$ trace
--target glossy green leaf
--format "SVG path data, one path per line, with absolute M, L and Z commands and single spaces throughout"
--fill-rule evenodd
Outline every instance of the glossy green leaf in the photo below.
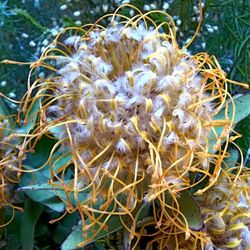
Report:
M 33 200 L 44 205 L 57 212 L 63 212 L 65 209 L 65 205 L 62 201 L 58 196 L 59 194 L 63 195 L 63 190 L 57 190 L 57 194 L 53 189 L 53 188 L 50 184 L 46 183 L 42 183 L 42 184 L 31 185 L 27 186 L 23 186 L 18 189 L 19 192 L 23 192 Z M 27 180 L 23 180 L 21 184 L 27 183 Z M 31 177 L 29 175 L 29 174 L 24 176 L 27 178 Z
M 65 211 L 65 204 L 56 196 L 54 192 L 46 191 L 39 191 L 41 190 L 37 191 L 25 192 L 31 199 L 46 206 L 55 211 L 60 213 Z
M 198 204 L 193 197 L 189 191 L 185 190 L 180 193 L 180 197 L 177 199 L 178 201 L 180 212 L 184 215 L 190 229 L 196 230 L 200 230 L 203 226 L 203 221 L 199 205 Z M 167 192 L 166 194 L 166 203 L 170 205 L 173 201 L 169 194 Z M 183 216 L 180 215 L 179 217 L 183 222 Z M 169 208 L 169 211 L 170 215 L 172 212 Z
M 245 118 L 250 115 L 250 95 L 248 92 L 248 94 L 237 96 L 234 100 L 236 111 L 234 119 L 234 126 L 236 126 L 239 122 Z M 210 139 L 211 137 L 210 149 L 209 147 L 209 152 L 215 152 L 214 147 L 214 146 L 216 143 L 216 138 L 213 132 L 211 132 Z M 224 120 L 225 118 L 225 112 L 226 108 L 224 107 L 214 118 L 214 120 Z M 231 102 L 230 102 L 228 106 L 228 113 L 227 113 L 230 120 L 233 116 L 233 106 Z M 223 127 L 216 127 L 215 129 L 217 134 L 220 136 L 223 130 Z
M 234 148 L 229 147 L 231 148 L 228 149 L 229 157 L 227 158 L 225 158 L 224 162 L 224 166 L 227 168 L 231 168 L 235 167 L 235 166 L 237 162 L 239 157 L 239 153 L 238 149 Z
M 50 178 L 50 168 L 54 167 L 53 168 L 54 173 L 55 172 L 69 165 L 70 165 L 72 156 L 71 155 L 69 151 L 64 152 L 58 151 L 56 151 L 50 158 L 50 164 L 48 163 L 42 170 L 41 168 L 41 173 L 48 178 Z M 67 176 L 67 172 L 65 172 L 65 180 Z
M 41 99 L 36 99 L 33 104 L 29 104 L 32 105 L 32 106 L 28 108 L 28 115 L 27 120 L 25 125 L 19 126 L 20 127 L 16 129 L 17 134 L 18 133 L 23 133 L 23 134 L 27 133 L 33 129 L 36 123 L 38 115 L 40 108 Z
M 250 115 L 250 93 L 244 95 L 240 95 L 238 96 L 234 99 L 236 110 L 236 112 L 234 121 L 234 125 L 235 125 L 245 118 Z M 232 115 L 232 105 L 230 105 L 229 108 L 229 117 L 233 116 Z
M 240 125 L 243 120 L 246 119 L 247 121 L 250 114 L 250 95 L 248 92 L 248 94 L 237 96 L 234 100 L 236 111 L 234 122 L 234 127 L 238 124 Z M 232 150 L 229 152 L 232 156 L 228 157 L 230 158 L 225 158 L 225 163 L 232 167 L 236 164 L 235 160 L 239 158 L 239 156 L 236 149 L 233 150 L 229 148 L 228 150 Z M 192 188 L 192 193 L 194 193 L 200 189 L 204 188 L 208 182 L 210 178 L 205 178 L 199 185 Z M 216 143 L 216 139 L 213 132 L 212 132 L 210 136 L 211 139 L 209 147 L 209 152 L 215 153 L 215 151 L 213 148 Z M 223 108 L 214 118 L 214 120 L 220 120 L 224 119 L 225 115 L 225 108 Z M 228 108 L 228 118 L 232 117 L 233 111 L 233 107 L 232 103 L 229 103 Z M 216 131 L 219 136 L 222 132 L 224 127 L 216 127 Z M 210 172 L 212 174 L 214 167 L 211 163 Z M 246 129 L 246 135 L 248 130 Z M 244 139 L 247 138 L 245 135 Z M 246 128 L 247 127 L 245 125 L 244 128 Z
M 20 192 L 23 192 L 33 200 L 42 204 L 49 207 L 51 209 L 58 212 L 63 212 L 65 208 L 64 204 L 62 202 L 56 195 L 54 191 L 52 186 L 48 184 L 49 179 L 50 178 L 43 173 L 49 172 L 49 168 L 48 170 L 40 171 L 36 171 L 31 173 L 27 173 L 23 174 L 19 185 L 21 187 L 17 190 Z M 28 166 L 25 166 L 26 170 L 27 169 L 31 170 L 34 169 Z
M 18 190 L 25 193 L 33 200 L 42 204 L 57 212 L 63 212 L 65 209 L 65 205 L 59 197 L 63 197 L 64 200 L 66 197 L 63 190 L 57 190 L 57 194 L 54 190 L 52 186 L 47 183 L 50 179 L 51 166 L 46 163 L 50 154 L 50 152 L 54 145 L 55 141 L 44 136 L 37 144 L 35 148 L 34 153 L 29 153 L 24 161 L 25 165 L 23 167 L 28 170 L 35 170 L 44 165 L 42 169 L 28 173 L 23 174 L 19 185 L 20 187 Z M 71 159 L 71 155 L 66 152 L 62 152 L 58 150 L 51 157 L 51 164 L 53 164 L 53 170 L 56 171 L 64 166 L 69 164 Z
M 250 93 L 244 95 L 240 95 L 234 98 L 234 102 L 236 110 L 235 116 L 234 119 L 234 126 L 238 123 L 245 118 L 250 115 Z M 214 120 L 220 120 L 224 119 L 225 115 L 225 106 L 214 118 Z M 233 106 L 231 102 L 230 102 L 228 106 L 228 117 L 231 118 L 232 118 L 233 114 Z
M 100 229 L 100 225 L 95 225 L 95 226 L 86 231 L 86 236 L 84 239 L 82 231 L 82 225 L 81 223 L 74 227 L 72 231 L 64 242 L 62 246 L 62 250 L 68 250 L 76 248 L 81 242 L 81 247 L 84 247 L 91 243 L 93 243 L 102 238 L 119 230 L 124 227 L 121 221 L 122 220 L 128 225 L 130 225 L 129 223 L 130 219 L 128 216 L 121 216 L 123 217 L 115 216 L 111 216 L 106 223 L 107 228 L 105 229 Z M 143 206 L 138 206 L 134 212 L 135 213 L 136 227 L 140 227 L 142 226 L 150 220 L 152 220 L 151 216 L 150 218 L 151 207 L 145 204 L 141 205 Z M 104 216 L 98 221 L 103 222 L 106 218 L 106 216 Z M 84 222 L 88 225 L 91 221 L 87 220 Z M 93 238 L 93 233 L 97 232 L 97 233 Z M 97 207 L 101 205 L 101 203 L 100 202 L 97 206 Z M 132 222 L 131 226 L 133 226 Z
M 28 153 L 26 158 L 24 162 L 25 167 L 29 169 L 36 169 L 42 166 L 44 167 L 38 171 L 38 172 L 48 179 L 50 178 L 50 168 L 53 167 L 53 171 L 56 171 L 65 166 L 69 165 L 71 160 L 71 155 L 69 149 L 67 149 L 63 151 L 57 149 L 51 156 L 50 154 L 53 148 L 56 141 L 45 136 L 43 136 L 41 140 L 39 140 L 34 149 L 34 153 Z M 48 159 L 51 161 L 47 163 Z
M 42 205 L 32 201 L 29 199 L 25 199 L 24 208 L 24 213 L 22 217 L 22 221 L 21 225 L 20 236 L 22 247 L 23 249 L 28 250 L 33 250 L 34 248 L 34 237 L 35 227 L 38 220 L 43 210 L 43 206 Z
M 188 223 L 190 229 L 196 230 L 200 230 L 203 226 L 204 225 L 201 213 L 200 208 L 198 204 L 194 199 L 191 194 L 187 191 L 182 191 L 181 194 L 180 198 L 178 200 L 180 208 L 181 213 L 182 212 L 186 219 Z
M 81 222 L 79 225 L 75 226 L 72 231 L 67 238 L 63 243 L 61 247 L 62 250 L 70 250 L 74 249 L 79 248 L 78 244 L 82 243 L 80 247 L 84 247 L 89 244 L 93 242 L 117 231 L 121 229 L 122 225 L 119 216 L 111 216 L 106 223 L 107 228 L 106 230 L 102 229 L 100 229 L 100 226 L 96 224 L 95 226 L 86 231 L 86 237 L 83 237 L 82 226 Z M 100 220 L 100 222 L 103 222 L 106 218 L 104 215 Z M 90 224 L 90 222 L 91 221 L 87 220 L 85 221 L 86 225 Z M 94 237 L 92 236 L 97 232 L 98 232 Z
M 60 139 L 61 135 L 65 130 L 65 126 L 63 125 L 57 125 L 55 126 L 54 126 L 50 128 L 49 129 L 50 132 L 55 138 Z M 52 121 L 51 119 L 47 118 L 47 121 L 48 123 Z
M 29 165 L 30 166 L 34 169 L 38 168 L 45 164 L 47 161 L 50 153 L 55 143 L 55 140 L 53 140 L 45 136 L 43 136 L 37 143 L 34 149 L 34 152 L 32 153 L 27 154 L 27 158 L 25 160 L 25 164 Z
M 56 187 L 56 189 L 53 185 L 46 183 L 44 183 L 32 185 L 28 185 L 26 186 L 22 185 L 18 190 L 19 192 L 23 192 L 27 195 L 33 200 L 47 206 L 53 210 L 59 212 L 63 212 L 65 209 L 65 205 L 63 202 L 63 200 L 67 201 L 69 198 L 72 205 L 75 206 L 77 205 L 75 198 L 74 192 L 69 192 L 65 193 L 64 189 L 59 187 L 61 183 L 57 182 L 53 183 Z M 88 190 L 84 191 L 86 192 L 82 192 L 78 193 L 78 200 L 79 202 L 83 202 L 89 195 Z M 100 206 L 102 201 L 98 200 L 96 204 L 96 208 Z

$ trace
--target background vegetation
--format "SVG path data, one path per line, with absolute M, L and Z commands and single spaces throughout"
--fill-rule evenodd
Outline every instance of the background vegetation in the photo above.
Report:
M 6 1 L 0 0 L 0 61 L 6 59 L 28 62 L 37 60 L 40 54 L 62 28 L 70 26 L 77 26 L 94 21 L 103 14 L 111 12 L 121 4 L 130 1 L 104 0 L 11 0 Z M 206 0 L 203 7 L 204 21 L 198 37 L 189 49 L 192 54 L 201 51 L 205 51 L 216 56 L 222 67 L 227 73 L 229 78 L 250 84 L 250 2 L 246 0 Z M 21 193 L 19 199 L 24 200 L 26 213 L 17 212 L 15 220 L 5 229 L 1 231 L 0 249 L 28 249 L 32 246 L 36 249 L 58 249 L 79 219 L 77 214 L 68 215 L 58 223 L 49 225 L 48 221 L 57 218 L 60 212 L 49 208 L 24 197 Z M 188 0 L 162 0 L 154 1 L 132 0 L 130 2 L 142 10 L 161 9 L 168 12 L 173 16 L 178 28 L 178 42 L 181 47 L 188 41 L 196 29 L 199 17 L 198 1 Z M 21 66 L 0 64 L 0 91 L 11 98 L 19 100 L 25 92 L 29 66 Z M 236 129 L 244 136 L 237 141 L 245 156 L 245 165 L 250 166 L 250 118 L 249 116 L 238 124 Z M 119 249 L 120 235 L 115 234 L 91 246 L 91 249 Z M 242 94 L 246 91 L 241 88 L 229 85 L 232 95 Z M 4 101 L 10 111 L 18 108 L 15 104 Z M 36 156 L 47 154 L 41 145 Z M 11 217 L 11 211 L 7 211 L 6 218 Z M 130 11 L 127 15 L 134 15 Z M 32 241 L 30 245 L 27 241 Z

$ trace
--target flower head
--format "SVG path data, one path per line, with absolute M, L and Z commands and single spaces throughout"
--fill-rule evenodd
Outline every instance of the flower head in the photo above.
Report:
M 226 146 L 222 149 L 220 141 L 228 139 L 232 123 L 225 114 L 225 120 L 215 121 L 214 117 L 225 103 L 228 95 L 226 84 L 226 77 L 215 58 L 202 53 L 193 56 L 178 47 L 175 37 L 175 28 L 172 18 L 165 14 L 169 22 L 157 26 L 150 17 L 150 13 L 144 14 L 140 13 L 129 19 L 116 11 L 111 17 L 110 24 L 106 27 L 101 25 L 102 18 L 92 25 L 86 25 L 81 28 L 72 28 L 76 33 L 65 40 L 66 30 L 58 35 L 51 48 L 45 51 L 32 68 L 43 67 L 51 71 L 45 78 L 37 79 L 28 91 L 23 103 L 25 109 L 31 100 L 42 98 L 40 103 L 41 109 L 37 131 L 49 133 L 55 127 L 60 128 L 60 133 L 56 133 L 63 149 L 67 146 L 71 151 L 74 168 L 74 178 L 64 192 L 73 191 L 77 198 L 79 193 L 88 190 L 90 198 L 78 203 L 77 207 L 80 213 L 94 220 L 92 213 L 124 215 L 130 216 L 132 224 L 136 222 L 133 213 L 137 205 L 144 201 L 159 205 L 167 219 L 167 226 L 171 222 L 188 235 L 188 225 L 179 221 L 177 217 L 170 219 L 168 208 L 163 202 L 165 193 L 169 193 L 173 197 L 178 197 L 179 192 L 192 188 L 209 176 L 210 181 L 200 194 L 211 187 L 216 181 L 220 173 L 222 160 L 225 155 Z M 60 180 L 65 188 L 64 173 L 68 165 L 58 170 L 52 169 L 51 184 L 56 179 Z M 155 213 L 155 224 L 160 228 L 163 217 Z M 214 133 L 214 138 L 210 138 L 217 126 L 222 126 L 222 134 Z M 96 199 L 103 199 L 103 204 L 100 209 L 96 209 Z M 218 141 L 212 151 L 210 147 L 214 139 Z M 160 229 L 167 232 L 169 226 Z M 202 179 L 191 177 L 202 175 Z M 215 168 L 212 172 L 210 162 Z M 174 209 L 178 210 L 178 203 Z M 161 30 L 166 30 L 164 34 Z
M 208 191 L 198 198 L 202 208 L 202 212 L 205 217 L 206 230 L 211 240 L 207 244 L 206 248 L 217 249 L 237 249 L 239 250 L 248 249 L 250 245 L 250 206 L 249 171 L 245 170 L 236 181 L 235 179 L 235 175 L 232 174 L 230 169 L 220 176 L 217 183 Z

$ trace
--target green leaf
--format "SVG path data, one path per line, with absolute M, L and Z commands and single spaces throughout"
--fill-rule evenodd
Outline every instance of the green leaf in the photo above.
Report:
M 61 199 L 59 199 L 54 191 L 52 186 L 48 184 L 49 178 L 45 173 L 50 172 L 49 168 L 47 169 L 42 170 L 44 171 L 36 171 L 31 173 L 27 173 L 23 174 L 21 180 L 19 184 L 20 188 L 16 191 L 23 192 L 33 200 L 42 204 L 57 212 L 63 212 L 66 206 L 62 203 Z M 26 169 L 32 170 L 34 169 L 28 166 L 25 166 Z M 35 157 L 34 160 L 35 162 Z
M 56 172 L 65 167 L 71 164 L 71 161 L 72 157 L 70 152 L 68 151 L 64 152 L 60 152 L 59 150 L 52 154 L 50 158 L 50 162 L 53 164 L 53 171 Z M 50 177 L 50 170 L 52 167 L 49 163 L 44 167 L 44 168 L 40 170 L 41 173 L 49 179 Z M 67 171 L 65 171 L 65 176 L 64 180 L 66 180 L 68 175 L 67 176 Z M 68 168 L 68 169 L 71 173 L 70 168 Z
M 248 94 L 238 96 L 234 99 L 236 110 L 235 118 L 234 121 L 234 125 L 238 124 L 239 122 L 245 118 L 250 115 L 250 93 L 246 93 Z M 229 117 L 233 116 L 232 115 L 232 105 L 230 105 L 229 108 Z
M 41 184 L 25 186 L 20 187 L 17 191 L 22 192 L 23 192 L 33 200 L 44 205 L 57 212 L 63 212 L 65 209 L 65 205 L 62 201 L 58 196 L 59 194 L 63 194 L 63 190 L 57 190 L 57 194 L 53 189 L 53 188 L 50 184 L 45 183 Z M 31 179 L 29 173 L 28 175 L 26 174 L 27 179 Z M 22 185 L 27 182 L 26 180 L 21 183 Z
M 34 149 L 34 152 L 32 153 L 27 154 L 27 158 L 25 160 L 25 164 L 29 165 L 30 166 L 34 169 L 38 168 L 45 164 L 47 161 L 51 151 L 56 141 L 45 136 L 43 136 L 37 143 Z M 50 170 L 45 167 L 42 169 L 45 169 L 49 171 Z
M 116 231 L 120 230 L 123 226 L 120 220 L 126 221 L 126 216 L 124 217 L 115 216 L 111 216 L 106 223 L 108 229 L 106 230 L 100 229 L 100 225 L 96 225 L 90 229 L 86 231 L 86 237 L 83 237 L 82 224 L 75 226 L 70 234 L 67 238 L 62 245 L 62 250 L 66 250 L 75 249 L 79 247 L 84 247 L 91 243 L 92 243 Z M 188 191 L 183 191 L 178 199 L 180 210 L 185 217 L 188 223 L 189 228 L 193 230 L 200 230 L 203 226 L 203 222 L 200 210 L 200 208 L 196 202 Z M 150 210 L 148 206 L 145 205 L 138 209 L 136 215 L 137 226 L 141 227 L 144 223 L 144 221 L 147 222 L 147 219 L 152 219 L 149 216 L 149 210 Z M 104 216 L 100 219 L 100 223 L 104 221 L 106 217 Z M 84 221 L 87 225 L 91 223 L 89 220 Z M 93 237 L 93 234 L 96 232 L 98 233 Z M 167 199 L 169 203 L 172 200 Z M 180 219 L 184 220 L 183 219 L 180 215 Z
M 234 99 L 234 103 L 236 108 L 236 111 L 234 119 L 234 126 L 236 126 L 239 122 L 245 118 L 250 115 L 250 93 L 247 94 L 238 96 Z M 210 149 L 209 147 L 209 152 L 215 152 L 214 147 L 217 141 L 215 136 L 213 132 L 211 132 L 210 139 L 211 137 Z M 226 107 L 224 107 L 214 118 L 214 120 L 224 120 L 225 118 L 225 113 Z M 232 119 L 233 115 L 233 106 L 231 102 L 230 102 L 228 106 L 228 112 L 227 112 L 229 119 Z M 222 126 L 220 127 L 216 127 L 215 129 L 217 134 L 219 135 L 223 132 L 223 128 Z
M 245 118 L 250 115 L 250 93 L 248 93 L 244 95 L 240 95 L 234 98 L 234 102 L 236 109 L 236 111 L 234 119 L 234 126 L 238 123 Z M 225 106 L 214 118 L 216 119 L 214 120 L 220 120 L 224 119 L 225 115 L 225 108 L 226 110 Z M 228 117 L 231 118 L 232 118 L 233 112 L 233 106 L 231 102 L 230 102 L 228 106 Z
M 18 191 L 26 193 L 31 199 L 44 205 L 55 211 L 59 212 L 63 212 L 65 209 L 65 205 L 59 197 L 66 199 L 65 194 L 63 190 L 57 190 L 57 194 L 54 190 L 52 185 L 48 184 L 51 177 L 50 175 L 51 167 L 50 165 L 46 163 L 52 149 L 55 141 L 44 136 L 37 144 L 33 153 L 28 154 L 27 159 L 23 162 L 25 163 L 24 168 L 28 170 L 34 170 L 34 172 L 28 173 L 23 174 L 20 182 Z M 62 152 L 58 149 L 51 157 L 51 163 L 53 163 L 53 170 L 56 171 L 64 166 L 69 165 L 71 159 L 71 155 L 67 152 Z M 42 166 L 44 167 L 39 170 L 35 170 Z M 66 177 L 67 170 L 65 174 Z
M 225 167 L 228 168 L 234 168 L 238 160 L 239 156 L 239 151 L 235 148 L 230 147 L 228 150 L 228 153 L 231 155 L 227 158 L 225 158 L 224 163 Z
M 250 39 L 250 35 L 249 35 L 243 40 L 245 41 L 242 41 L 240 48 L 239 48 L 237 57 L 240 57 L 241 53 L 243 49 L 247 48 L 246 45 L 247 43 Z
M 51 132 L 55 138 L 60 139 L 60 135 L 65 131 L 65 126 L 63 125 L 59 125 L 51 128 L 49 128 L 50 133 Z M 48 119 L 47 121 L 49 122 L 50 120 Z
M 16 130 L 17 133 L 21 133 L 25 134 L 32 130 L 34 127 L 36 123 L 38 114 L 40 109 L 40 105 L 41 99 L 36 99 L 38 100 L 35 100 L 31 107 L 32 108 L 29 108 L 27 112 L 28 112 L 28 117 L 25 125 L 21 126 L 18 128 Z
M 107 229 L 108 230 L 100 229 L 100 226 L 96 224 L 95 226 L 90 229 L 86 231 L 86 237 L 83 237 L 82 227 L 81 223 L 73 228 L 72 232 L 71 232 L 67 238 L 63 243 L 61 247 L 62 250 L 70 250 L 75 249 L 81 247 L 85 247 L 85 246 L 98 240 L 121 229 L 122 225 L 119 216 L 111 216 L 106 223 Z M 106 218 L 104 215 L 100 220 L 100 222 L 103 222 Z M 86 220 L 85 223 L 86 225 L 90 224 L 90 220 Z M 94 232 L 98 232 L 94 237 L 92 236 L 96 233 Z M 78 245 L 81 243 L 80 247 Z
M 51 172 L 51 168 L 53 165 L 53 171 L 57 171 L 65 166 L 66 166 L 70 165 L 71 161 L 71 154 L 69 149 L 65 149 L 63 152 L 61 149 L 57 149 L 52 153 L 54 154 L 50 155 L 56 141 L 56 140 L 43 136 L 38 142 L 35 147 L 33 153 L 28 153 L 26 158 L 24 162 L 24 168 L 32 169 L 36 169 L 43 166 L 43 168 L 39 170 L 39 173 L 48 179 L 49 181 Z M 47 163 L 48 159 L 51 161 Z
M 26 197 L 24 205 L 24 213 L 22 217 L 22 221 L 21 225 L 20 236 L 22 247 L 23 249 L 28 250 L 33 250 L 34 248 L 34 237 L 35 227 L 38 220 L 41 214 L 43 209 L 42 205 L 32 201 Z
M 122 219 L 129 226 L 130 216 L 119 216 L 113 215 L 106 221 L 105 226 L 106 224 L 106 229 L 101 229 L 99 225 L 96 224 L 95 226 L 86 231 L 86 238 L 83 237 L 82 227 L 82 223 L 80 223 L 74 227 L 72 231 L 62 245 L 62 250 L 69 250 L 74 249 L 80 247 L 78 246 L 81 242 L 81 247 L 84 247 L 90 244 L 95 242 L 100 239 L 109 235 L 123 228 Z M 150 220 L 152 220 L 152 217 L 150 217 L 151 207 L 145 204 L 139 205 L 134 213 L 135 213 L 136 227 L 141 227 Z M 104 222 L 107 217 L 103 215 L 99 222 Z M 85 225 L 91 224 L 88 218 L 85 222 Z M 101 203 L 96 206 L 100 207 Z M 94 232 L 97 234 L 93 237 Z M 131 222 L 131 226 L 133 226 L 132 224 Z
M 46 163 L 52 149 L 55 141 L 44 136 L 37 144 L 33 153 L 28 154 L 27 158 L 24 163 L 25 163 L 24 168 L 28 170 L 34 170 L 34 172 L 28 173 L 23 174 L 21 180 L 19 184 L 20 188 L 18 190 L 19 192 L 23 192 L 27 195 L 33 200 L 42 204 L 57 212 L 62 212 L 66 209 L 63 200 L 67 201 L 67 197 L 64 190 L 59 188 L 63 184 L 58 182 L 53 183 L 59 187 L 55 189 L 52 185 L 48 184 L 48 183 L 51 178 L 51 168 L 50 164 L 53 164 L 53 171 L 58 171 L 62 168 L 66 167 L 71 164 L 71 155 L 69 151 L 63 152 L 59 150 L 55 151 L 50 157 L 50 163 Z M 71 171 L 69 167 L 64 173 L 66 183 L 72 183 L 72 180 L 66 178 L 71 176 Z M 89 189 L 88 191 L 79 193 L 78 197 L 80 201 L 84 201 L 88 195 Z M 74 197 L 74 193 L 67 193 L 71 199 L 71 204 L 76 205 L 76 201 Z M 35 170 L 42 166 L 44 167 L 39 170 Z
M 247 121 L 249 116 L 250 118 L 250 95 L 248 92 L 248 94 L 237 96 L 234 100 L 236 111 L 234 122 L 235 127 L 238 123 L 238 127 L 245 118 Z M 237 153 L 235 148 L 234 151 L 231 151 L 232 156 L 228 158 L 230 159 L 225 158 L 225 163 L 232 167 L 236 164 L 235 159 L 237 158 L 238 160 L 239 154 L 237 157 Z M 193 187 L 191 192 L 194 193 L 200 189 L 204 188 L 208 182 L 210 178 L 205 178 L 200 184 L 194 187 Z M 209 147 L 209 152 L 215 153 L 215 151 L 213 148 L 216 143 L 216 139 L 214 134 L 215 133 L 211 132 L 210 139 L 211 139 Z M 223 120 L 225 116 L 225 107 L 216 115 L 214 120 Z M 233 113 L 233 107 L 232 103 L 229 103 L 228 108 L 228 117 L 231 118 Z M 218 135 L 222 134 L 223 128 L 224 127 L 216 127 L 215 129 Z M 212 165 L 211 163 L 210 172 L 211 173 L 212 173 L 214 169 L 213 163 Z M 244 126 L 245 129 L 241 130 L 243 131 L 247 134 L 249 130 Z M 249 137 L 246 136 L 242 138 L 248 140 L 247 144 L 250 142 Z M 248 147 L 249 146 L 246 146 L 246 151 Z M 249 125 L 249 123 L 246 124 Z
M 54 182 L 55 188 L 53 185 L 46 183 L 24 186 L 23 184 L 18 190 L 19 192 L 23 192 L 35 201 L 43 204 L 58 212 L 63 212 L 65 209 L 65 205 L 62 200 L 66 200 L 70 199 L 71 204 L 74 206 L 78 205 L 77 204 L 75 197 L 74 192 L 69 192 L 65 193 L 64 189 L 59 187 L 59 186 L 63 184 L 59 182 Z M 84 201 L 88 198 L 90 189 L 85 191 L 86 192 L 81 192 L 77 195 L 79 203 Z M 101 204 L 102 200 L 98 199 L 96 205 L 97 209 Z M 71 181 L 66 182 L 69 184 L 70 182 Z
M 203 226 L 204 225 L 201 213 L 200 208 L 198 204 L 194 199 L 191 194 L 187 191 L 182 191 L 181 194 L 180 198 L 178 200 L 180 208 L 181 213 L 182 212 L 186 219 L 188 223 L 190 229 L 196 230 L 200 230 Z
M 189 191 L 185 190 L 180 193 L 180 197 L 177 200 L 179 205 L 179 209 L 180 211 L 183 215 L 182 217 L 180 214 L 179 216 L 180 220 L 184 221 L 183 216 L 184 216 L 186 220 L 190 229 L 195 230 L 201 230 L 204 224 L 201 213 L 200 208 L 198 204 L 193 197 Z M 171 197 L 167 192 L 165 196 L 166 198 L 166 202 L 167 204 L 172 205 L 173 201 L 172 197 Z M 168 211 L 170 214 L 174 212 L 173 211 L 169 209 Z

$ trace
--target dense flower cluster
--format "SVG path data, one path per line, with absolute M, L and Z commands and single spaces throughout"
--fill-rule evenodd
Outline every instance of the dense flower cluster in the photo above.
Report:
M 191 234 L 189 238 L 186 238 L 185 234 L 177 231 L 175 235 L 171 234 L 174 229 L 170 227 L 169 234 L 159 234 L 151 243 L 157 242 L 163 247 L 159 249 L 194 249 L 217 250 L 226 250 L 228 249 L 243 250 L 249 249 L 250 245 L 250 206 L 249 169 L 244 169 L 238 178 L 232 173 L 233 169 L 228 169 L 222 173 L 213 187 L 200 196 L 194 198 L 200 206 L 202 216 L 204 219 L 204 227 L 198 234 L 198 231 L 195 235 Z
M 246 172 L 241 174 L 240 178 L 235 181 L 235 175 L 231 174 L 222 174 L 215 185 L 207 192 L 202 195 L 199 199 L 202 209 L 202 214 L 204 215 L 205 219 L 206 230 L 210 238 L 210 242 L 206 246 L 206 250 L 215 249 L 231 249 L 242 250 L 249 249 L 250 245 L 250 185 L 249 172 L 247 169 Z
M 208 166 L 208 156 L 196 156 L 208 146 L 207 140 L 210 130 L 209 122 L 213 115 L 212 103 L 206 93 L 207 89 L 206 81 L 200 76 L 194 59 L 180 52 L 175 44 L 162 36 L 155 30 L 146 30 L 143 24 L 133 27 L 123 27 L 116 24 L 104 30 L 96 29 L 90 31 L 87 37 L 71 37 L 64 42 L 73 51 L 71 56 L 58 56 L 57 61 L 57 73 L 55 98 L 57 101 L 47 109 L 48 116 L 54 121 L 64 118 L 74 120 L 60 136 L 61 140 L 72 137 L 72 148 L 78 149 L 79 159 L 79 167 L 86 170 L 84 182 L 87 186 L 91 182 L 98 183 L 107 181 L 106 177 L 102 179 L 103 172 L 107 171 L 113 175 L 119 175 L 120 182 L 114 181 L 114 194 L 129 180 L 133 185 L 125 191 L 131 194 L 131 198 L 136 199 L 135 186 L 140 185 L 141 196 L 146 193 L 149 200 L 164 187 L 176 192 L 180 189 L 190 185 L 188 175 L 191 166 L 206 170 Z M 92 158 L 102 153 L 94 163 Z
M 223 159 L 226 155 L 227 146 L 232 125 L 226 113 L 224 118 L 220 120 L 213 119 L 225 103 L 228 96 L 225 73 L 221 70 L 215 58 L 202 53 L 193 56 L 178 47 L 175 37 L 175 28 L 172 18 L 165 14 L 169 21 L 158 26 L 152 21 L 150 14 L 139 14 L 130 19 L 115 12 L 108 27 L 103 27 L 99 19 L 95 24 L 71 29 L 74 34 L 65 39 L 67 29 L 58 35 L 56 39 L 43 53 L 40 59 L 32 65 L 32 70 L 42 67 L 52 72 L 44 78 L 37 79 L 29 89 L 22 101 L 24 111 L 38 99 L 40 110 L 37 127 L 29 137 L 27 143 L 38 135 L 47 134 L 56 136 L 59 141 L 53 150 L 61 150 L 70 149 L 71 162 L 56 170 L 52 164 L 50 184 L 63 187 L 68 198 L 73 191 L 76 202 L 75 206 L 83 218 L 89 217 L 91 225 L 85 225 L 83 219 L 83 232 L 99 223 L 103 227 L 110 216 L 115 215 L 124 216 L 123 225 L 130 234 L 130 241 L 148 233 L 136 231 L 136 212 L 144 203 L 152 205 L 154 219 L 146 225 L 158 229 L 156 240 L 168 239 L 160 248 L 175 249 L 189 246 L 188 238 L 192 243 L 200 240 L 201 247 L 209 241 L 204 232 L 196 232 L 189 227 L 184 215 L 179 210 L 178 198 L 181 191 L 190 190 L 209 177 L 209 182 L 196 193 L 202 194 L 216 183 L 220 175 Z M 74 178 L 70 183 L 64 178 L 67 168 L 72 168 L 73 164 Z M 88 192 L 87 199 L 81 199 L 82 192 Z M 72 202 L 67 202 L 67 209 L 72 211 Z M 166 193 L 170 197 L 171 203 L 166 202 Z M 109 215 L 102 224 L 102 215 Z M 220 133 L 216 132 L 217 125 L 221 127 Z M 98 200 L 102 200 L 102 206 L 97 206 Z M 208 223 L 207 228 L 208 233 L 212 230 Z M 226 141 L 225 147 L 221 146 L 223 141 Z M 212 239 L 213 244 L 217 245 L 216 240 Z M 170 242 L 173 234 L 175 240 Z

